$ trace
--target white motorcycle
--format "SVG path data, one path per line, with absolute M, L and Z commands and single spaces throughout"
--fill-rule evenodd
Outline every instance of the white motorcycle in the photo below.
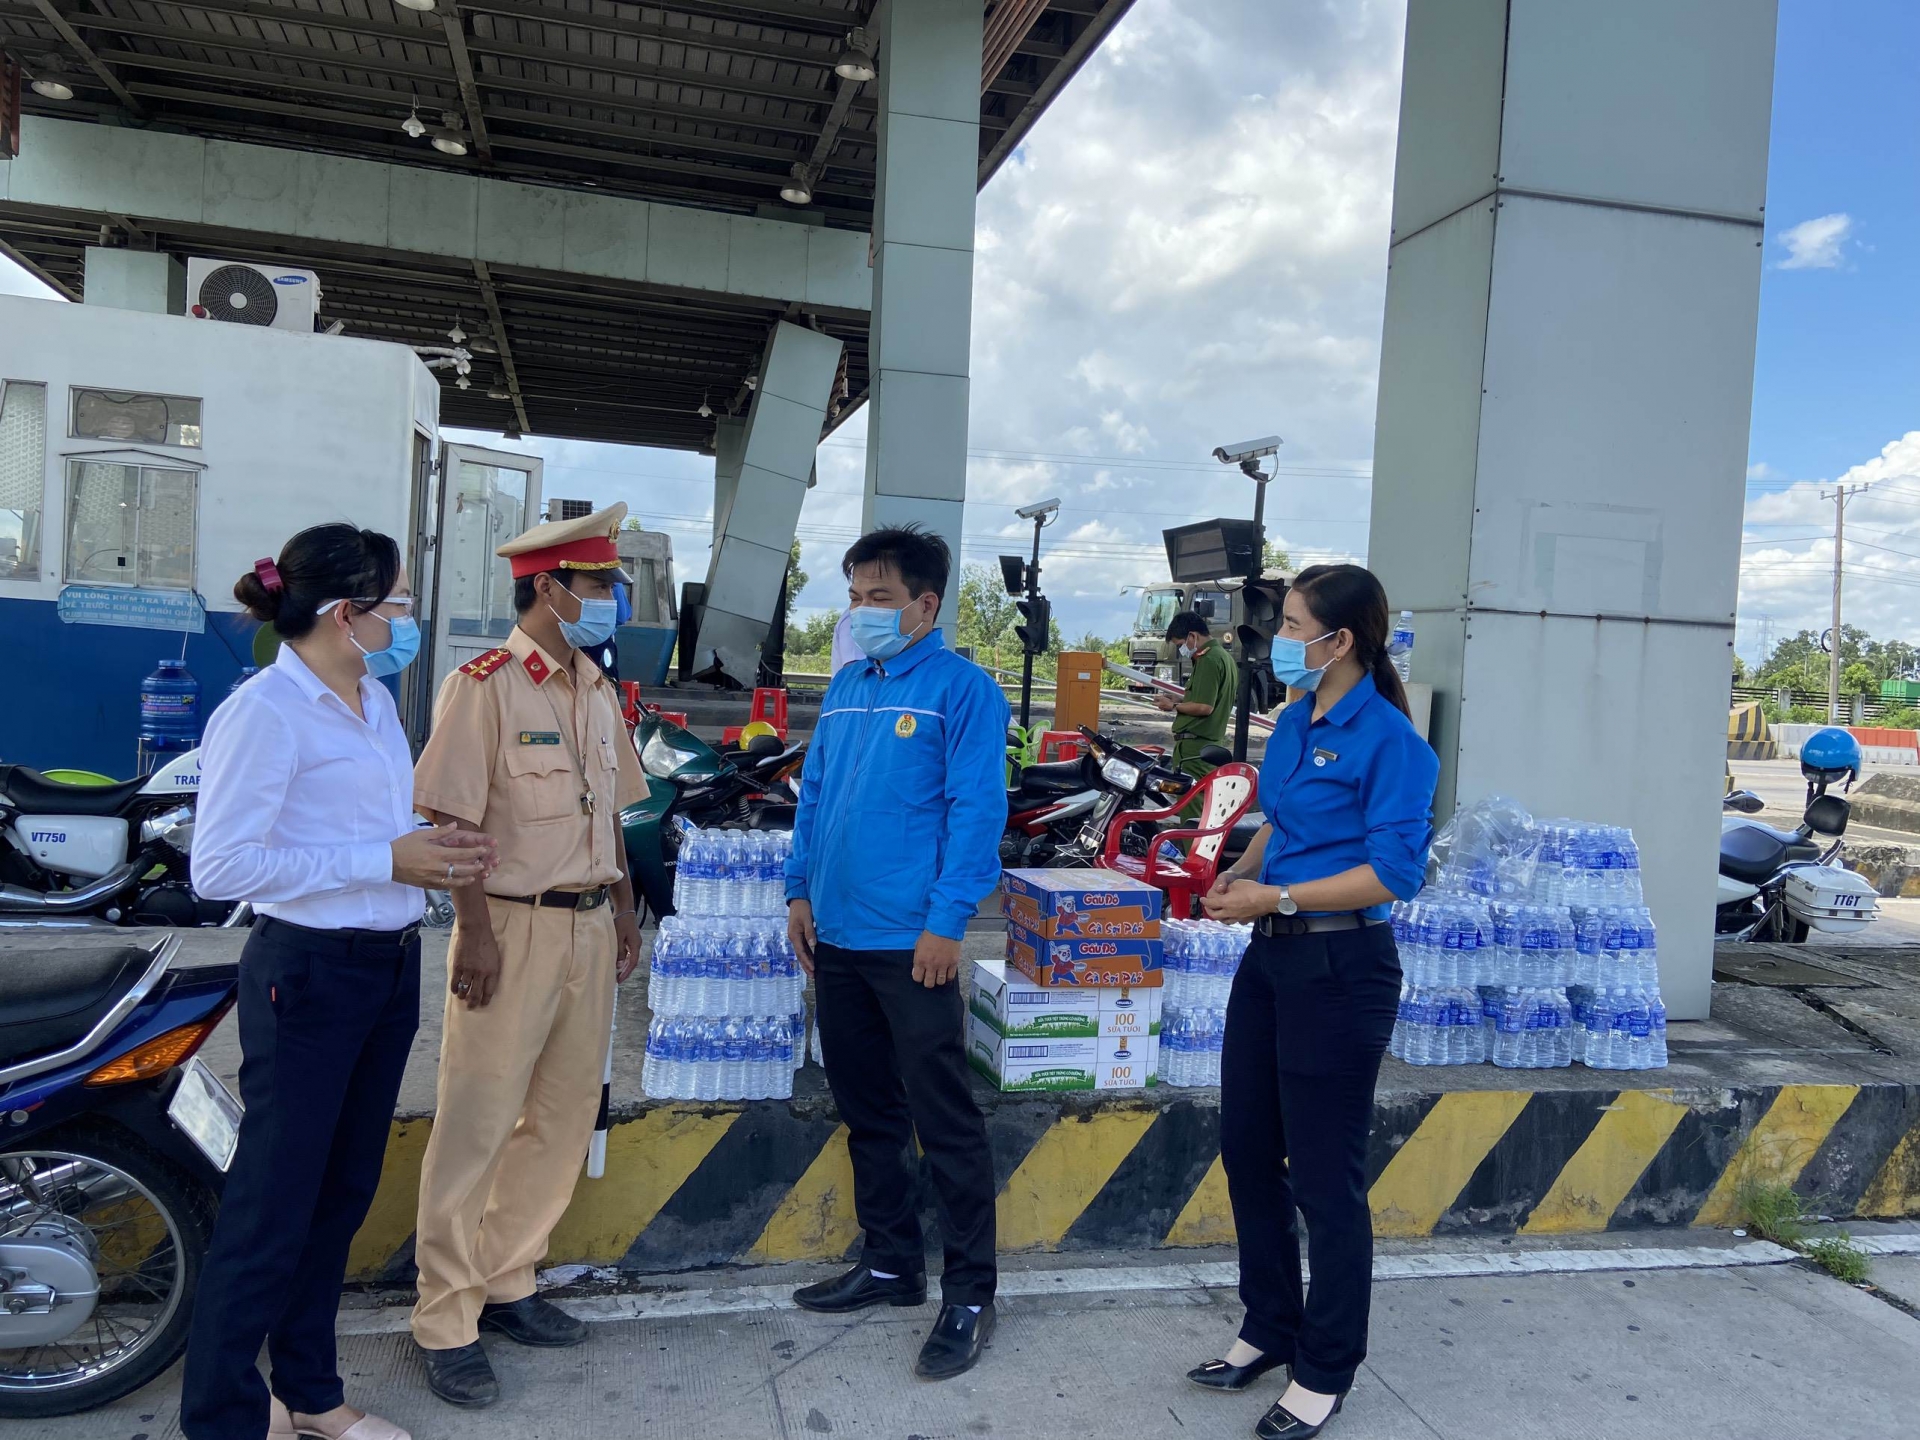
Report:
M 1877 893 L 1869 880 L 1845 867 L 1843 837 L 1850 817 L 1850 804 L 1844 797 L 1825 793 L 1833 774 L 1804 768 L 1809 778 L 1809 801 L 1800 826 L 1787 832 L 1744 817 L 1765 807 L 1762 799 L 1746 790 L 1726 795 L 1721 835 L 1715 936 L 1723 940 L 1804 943 L 1811 935 L 1856 933 L 1872 923 L 1877 916 Z
M 150 776 L 101 786 L 54 781 L 25 765 L 0 765 L 0 928 L 28 924 L 183 926 L 218 925 L 230 918 L 231 904 L 198 899 L 191 888 L 189 864 L 196 803 L 201 777 L 198 749 L 180 756 Z

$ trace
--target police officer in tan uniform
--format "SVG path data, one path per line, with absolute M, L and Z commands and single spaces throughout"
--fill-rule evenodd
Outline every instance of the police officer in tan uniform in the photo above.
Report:
M 415 801 L 422 814 L 493 836 L 500 861 L 485 883 L 457 890 L 436 1114 L 423 1164 L 416 1246 L 420 1296 L 411 1324 L 434 1393 L 454 1405 L 485 1406 L 497 1398 L 499 1386 L 477 1336 L 485 1329 L 530 1346 L 569 1346 L 585 1339 L 584 1326 L 535 1294 L 535 1268 L 572 1196 L 596 1117 L 616 984 L 637 965 L 640 935 L 618 819 L 620 809 L 645 797 L 646 788 L 612 685 L 585 652 L 612 632 L 619 567 L 614 539 L 627 507 L 617 505 L 586 517 L 537 526 L 496 550 L 511 561 L 518 622 L 505 645 L 459 668 L 441 687 L 430 738 L 415 770 Z

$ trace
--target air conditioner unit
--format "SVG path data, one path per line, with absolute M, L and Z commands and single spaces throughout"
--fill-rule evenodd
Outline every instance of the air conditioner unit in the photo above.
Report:
M 187 317 L 274 328 L 308 334 L 313 333 L 319 311 L 320 291 L 317 275 L 312 271 L 192 256 L 187 262 Z

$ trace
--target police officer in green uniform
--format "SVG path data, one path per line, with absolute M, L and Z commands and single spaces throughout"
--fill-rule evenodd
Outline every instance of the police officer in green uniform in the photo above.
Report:
M 1216 768 L 1200 756 L 1203 749 L 1224 744 L 1238 682 L 1235 662 L 1225 646 L 1211 636 L 1206 621 L 1192 611 L 1177 613 L 1169 625 L 1166 638 L 1192 659 L 1192 671 L 1184 695 L 1178 702 L 1161 693 L 1154 700 L 1160 711 L 1173 714 L 1173 765 L 1199 780 Z

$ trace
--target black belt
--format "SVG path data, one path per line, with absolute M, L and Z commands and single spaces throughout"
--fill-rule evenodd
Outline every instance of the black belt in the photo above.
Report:
M 401 949 L 416 939 L 421 927 L 417 923 L 398 930 L 380 930 L 349 928 L 327 929 L 305 926 L 271 917 L 256 918 L 254 933 L 312 950 L 344 954 L 358 950 Z
M 537 895 L 488 895 L 493 899 L 534 906 L 578 910 L 594 910 L 605 904 L 610 896 L 610 887 L 602 885 L 581 891 L 549 890 Z
M 1384 919 L 1370 918 L 1359 912 L 1342 912 L 1331 914 L 1301 915 L 1270 914 L 1258 918 L 1254 923 L 1255 932 L 1269 938 L 1337 931 L 1356 930 L 1387 923 Z

